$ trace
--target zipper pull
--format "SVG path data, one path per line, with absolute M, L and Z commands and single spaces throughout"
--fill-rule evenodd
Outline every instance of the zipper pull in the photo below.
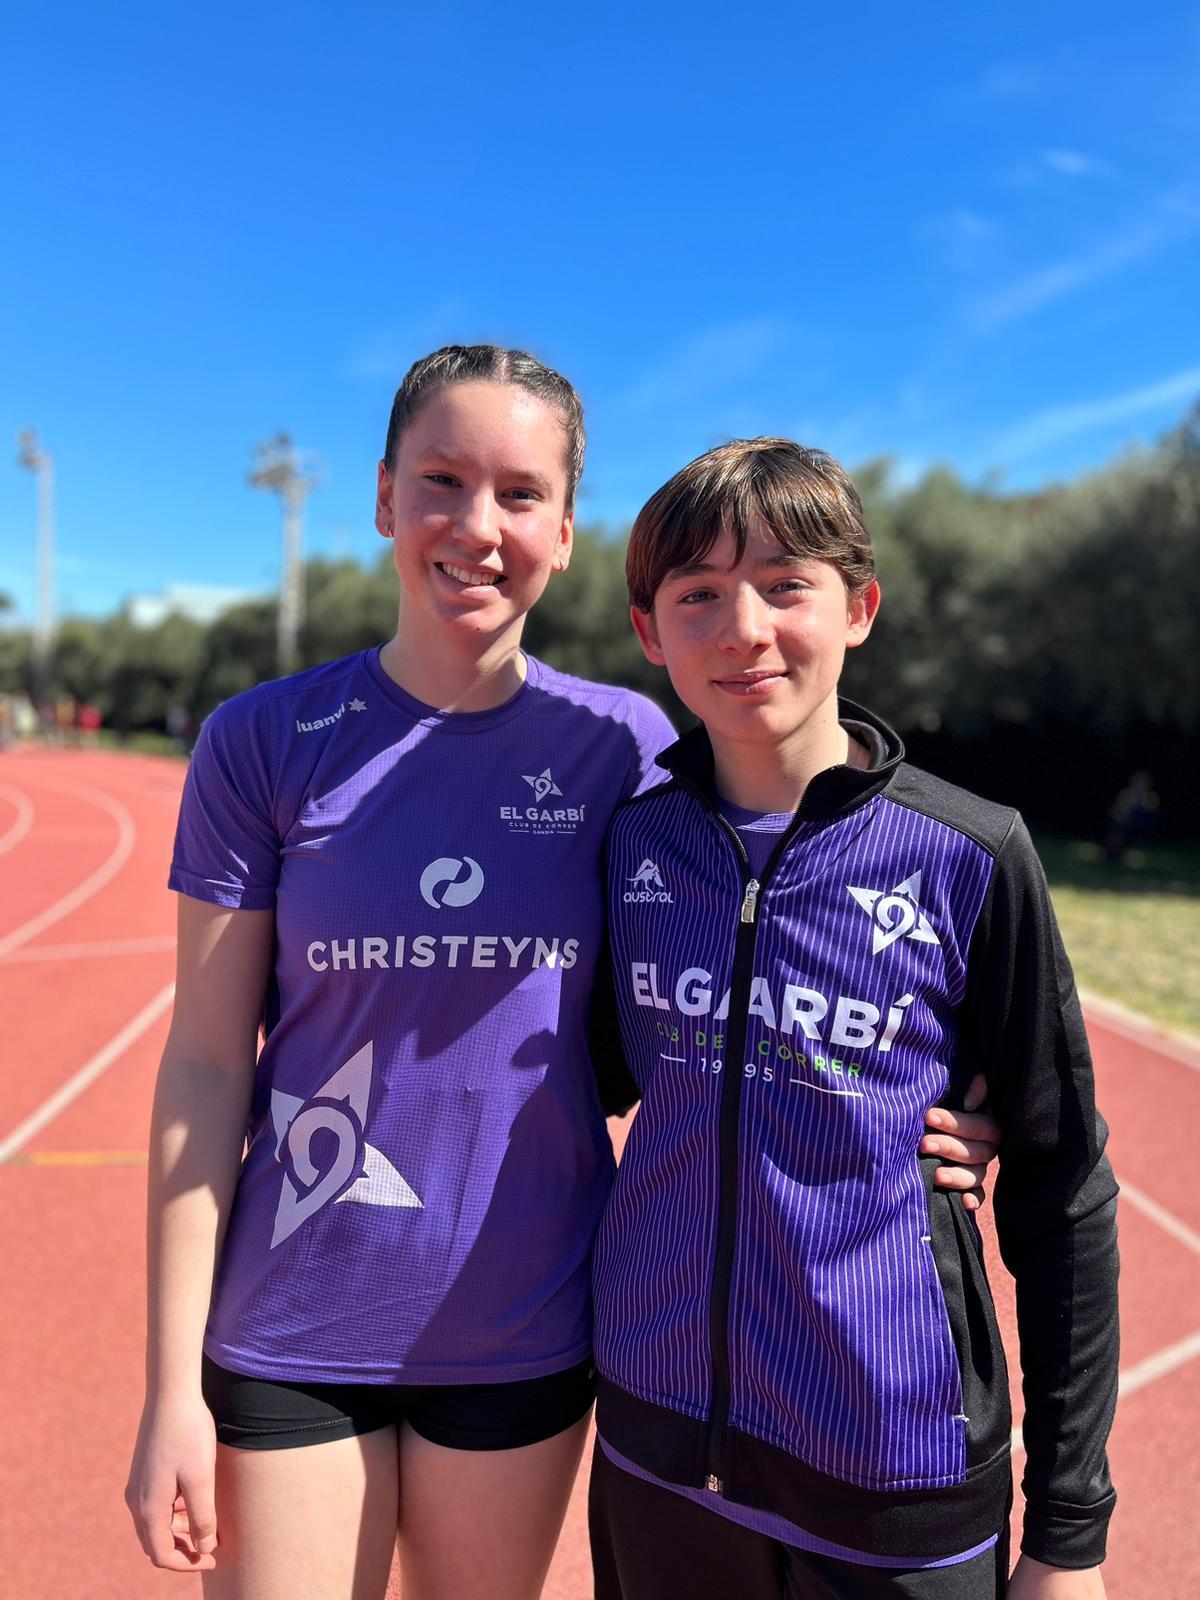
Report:
M 760 886 L 758 880 L 752 878 L 746 886 L 741 907 L 740 919 L 741 923 L 753 923 L 756 918 L 757 902 Z
M 709 1474 L 705 1481 L 705 1489 L 712 1492 L 720 1492 L 722 1489 L 722 1482 L 716 1475 Z

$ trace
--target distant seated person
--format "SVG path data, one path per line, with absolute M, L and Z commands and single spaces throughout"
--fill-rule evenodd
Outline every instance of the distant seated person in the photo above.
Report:
M 1127 785 L 1118 793 L 1109 811 L 1105 847 L 1105 860 L 1112 865 L 1119 865 L 1128 847 L 1144 841 L 1149 835 L 1158 812 L 1159 798 L 1153 787 L 1152 775 L 1148 771 L 1140 770 L 1132 774 Z

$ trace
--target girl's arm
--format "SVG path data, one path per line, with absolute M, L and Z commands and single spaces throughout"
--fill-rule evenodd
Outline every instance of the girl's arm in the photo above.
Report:
M 141 1543 L 156 1566 L 185 1572 L 212 1568 L 217 1531 L 213 1497 L 216 1433 L 200 1392 L 201 1350 L 214 1272 L 239 1172 L 256 1060 L 257 1032 L 273 954 L 274 912 L 231 910 L 181 895 L 178 912 L 177 988 L 173 1018 L 158 1077 L 150 1133 L 147 1250 L 148 1284 L 146 1400 L 125 1496 Z

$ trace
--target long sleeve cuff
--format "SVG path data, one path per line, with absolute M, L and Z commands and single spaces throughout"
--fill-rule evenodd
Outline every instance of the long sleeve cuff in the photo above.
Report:
M 1090 1506 L 1079 1506 L 1049 1501 L 1026 1504 L 1021 1552 L 1048 1565 L 1069 1569 L 1086 1569 L 1100 1564 L 1105 1559 L 1108 1524 L 1117 1498 L 1111 1491 L 1102 1501 Z

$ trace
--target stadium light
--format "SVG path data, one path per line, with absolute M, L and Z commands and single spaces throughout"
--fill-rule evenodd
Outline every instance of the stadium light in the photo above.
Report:
M 303 590 L 301 561 L 304 503 L 319 480 L 302 470 L 299 455 L 289 434 L 281 432 L 256 446 L 256 467 L 247 475 L 250 486 L 273 491 L 280 496 L 283 509 L 281 574 L 278 613 L 278 663 L 280 674 L 285 675 L 295 670 L 298 664 L 298 638 L 303 619 Z
M 18 461 L 21 466 L 35 473 L 37 482 L 36 589 L 36 606 L 33 636 L 33 667 L 35 698 L 43 701 L 49 693 L 49 671 L 54 632 L 53 499 L 53 462 L 48 452 L 39 446 L 35 430 L 29 427 L 18 435 Z

